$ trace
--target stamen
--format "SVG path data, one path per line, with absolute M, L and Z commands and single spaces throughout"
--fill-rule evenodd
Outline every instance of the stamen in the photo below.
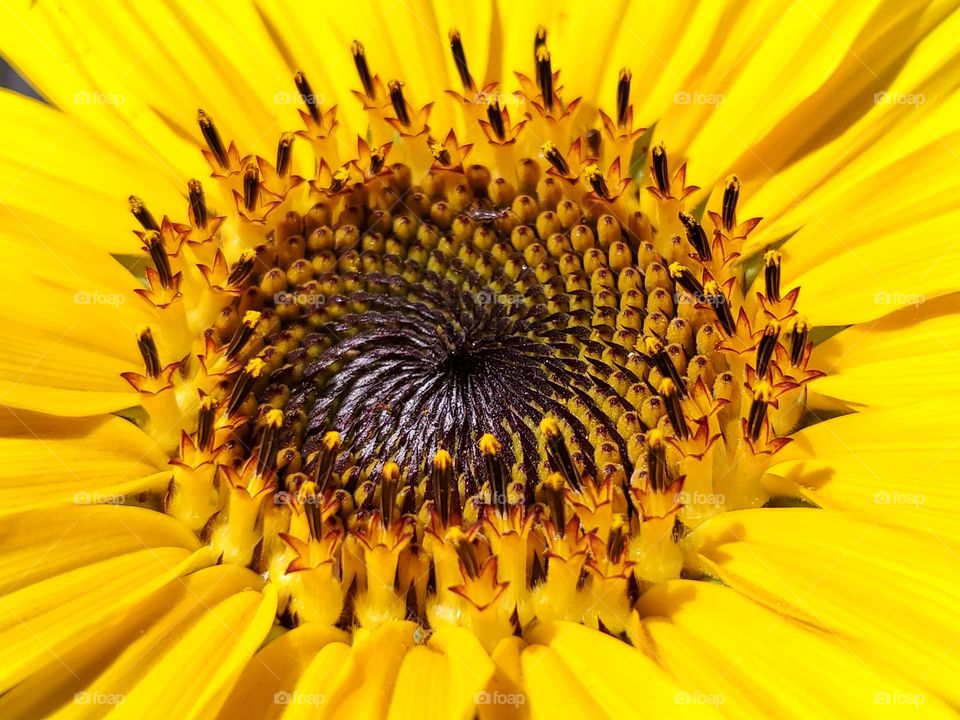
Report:
M 704 297 L 704 287 L 689 269 L 679 263 L 675 262 L 669 266 L 669 272 L 674 281 L 697 299 Z
M 256 311 L 247 311 L 240 326 L 237 328 L 225 353 L 225 357 L 229 360 L 233 360 L 250 338 L 261 317 L 261 313 Z
M 244 188 L 244 205 L 247 211 L 252 212 L 256 207 L 259 196 L 260 186 L 260 176 L 259 169 L 255 162 L 250 161 L 247 165 L 244 171 L 243 190 Z
M 432 463 L 431 485 L 436 506 L 442 523 L 445 527 L 450 524 L 451 512 L 451 496 L 454 488 L 453 465 L 452 457 L 448 451 L 441 449 L 435 453 Z
M 289 172 L 292 155 L 292 148 L 295 137 L 294 133 L 283 133 L 278 143 L 276 163 L 276 170 L 278 175 L 283 178 L 287 176 Z
M 216 128 L 212 121 L 202 108 L 198 112 L 198 122 L 200 129 L 209 149 L 214 156 L 220 168 L 224 170 L 229 169 L 229 162 L 227 152 Z
M 482 436 L 478 444 L 483 456 L 486 474 L 490 488 L 491 503 L 500 515 L 504 515 L 507 508 L 507 490 L 504 469 L 499 454 L 501 450 L 501 445 L 492 434 L 487 433 Z
M 619 562 L 626 548 L 627 534 L 628 527 L 627 522 L 627 517 L 623 514 L 618 514 L 613 517 L 607 543 L 607 557 L 609 561 L 615 563 Z
M 712 307 L 724 332 L 727 336 L 732 337 L 735 333 L 735 322 L 733 316 L 726 298 L 719 286 L 716 282 L 711 280 L 704 284 L 705 299 L 706 303 Z
M 236 415 L 246 399 L 248 394 L 254 383 L 264 372 L 266 368 L 266 364 L 261 358 L 253 358 L 246 365 L 237 380 L 235 384 L 227 405 L 227 415 L 231 417 Z
M 622 68 L 619 74 L 619 78 L 617 88 L 617 124 L 620 129 L 625 128 L 627 122 L 632 74 L 628 68 Z
M 722 203 L 722 223 L 724 230 L 729 232 L 736 227 L 736 211 L 741 185 L 740 181 L 734 174 L 727 178 Z
M 646 435 L 647 455 L 646 453 L 648 483 L 651 491 L 657 494 L 663 494 L 669 486 L 669 480 L 666 463 L 666 447 L 664 435 L 659 429 L 653 428 Z
M 404 127 L 410 126 L 410 118 L 409 113 L 402 89 L 402 85 L 398 80 L 393 80 L 388 83 L 388 88 L 393 109 L 397 116 L 397 118 Z
M 131 212 L 145 230 L 159 232 L 160 228 L 155 219 L 145 205 L 142 200 L 132 194 L 129 198 L 129 204 Z
M 697 253 L 698 257 L 701 262 L 706 262 L 712 260 L 712 254 L 706 233 L 701 224 L 691 215 L 684 212 L 679 212 L 679 218 L 685 229 L 688 241 Z
M 207 224 L 207 210 L 203 188 L 199 180 L 192 179 L 188 182 L 189 202 L 193 224 L 198 229 L 204 229 Z
M 669 194 L 670 186 L 667 154 L 663 143 L 659 143 L 652 149 L 652 169 L 655 182 L 660 193 L 665 195 Z
M 138 348 L 142 356 L 147 377 L 152 378 L 158 378 L 162 369 L 160 364 L 159 353 L 151 332 L 150 328 L 146 328 L 138 334 L 137 340 Z
M 213 445 L 215 438 L 214 426 L 216 405 L 216 401 L 212 396 L 204 395 L 200 400 L 197 424 L 196 437 L 196 444 L 198 449 L 208 453 L 213 451 Z
M 790 358 L 792 366 L 797 367 L 803 359 L 803 355 L 807 340 L 809 326 L 805 319 L 800 318 L 796 318 L 791 321 L 788 332 L 790 344 Z
M 364 93 L 368 100 L 375 100 L 375 90 L 373 80 L 367 64 L 364 47 L 359 41 L 355 40 L 351 46 L 351 51 L 358 74 L 364 90 Z
M 564 500 L 564 480 L 563 476 L 555 472 L 550 474 L 541 482 L 541 489 L 544 497 L 545 503 L 549 509 L 556 529 L 562 534 L 566 525 L 566 512 Z
M 469 71 L 466 58 L 459 31 L 455 29 L 449 30 L 449 39 L 453 56 L 464 90 L 471 92 L 475 90 L 475 85 L 472 77 Z
M 487 105 L 487 118 L 498 140 L 503 141 L 506 137 L 506 133 L 502 115 L 502 109 L 498 100 L 494 100 Z
M 601 153 L 602 135 L 596 128 L 590 128 L 585 134 L 587 146 L 592 156 L 599 157 Z
M 160 233 L 156 231 L 148 231 L 144 236 L 144 241 L 157 272 L 158 277 L 162 287 L 166 289 L 172 287 L 173 275 L 169 260 Z
M 659 394 L 663 400 L 669 421 L 674 430 L 675 434 L 681 439 L 687 439 L 690 435 L 688 427 L 685 420 L 680 402 L 680 395 L 677 384 L 670 378 L 664 378 L 661 382 L 659 390 Z
M 317 488 L 319 493 L 323 493 L 329 480 L 337 454 L 341 446 L 341 440 L 340 433 L 333 431 L 328 431 L 323 437 L 320 444 L 320 448 L 314 457 L 314 469 L 312 479 Z
M 762 381 L 754 391 L 753 398 L 749 413 L 747 424 L 747 428 L 750 440 L 755 443 L 759 437 L 763 427 L 767 412 L 767 408 L 771 395 L 771 385 L 766 381 Z
M 553 81 L 551 61 L 551 57 L 549 52 L 544 45 L 538 49 L 536 54 L 537 80 L 544 102 L 545 107 L 549 111 L 553 109 L 554 100 L 553 91 Z
M 768 300 L 775 302 L 781 301 L 780 292 L 781 268 L 781 254 L 774 250 L 764 253 L 764 258 L 765 272 L 764 270 L 766 296 Z
M 660 341 L 653 337 L 649 336 L 645 338 L 645 347 L 647 354 L 651 359 L 655 366 L 659 371 L 662 377 L 668 378 L 673 381 L 674 385 L 681 396 L 686 397 L 686 392 L 683 380 L 674 364 Z
M 537 62 L 539 55 L 540 48 L 546 48 L 547 34 L 547 29 L 541 25 L 535 29 L 535 36 L 533 56 L 535 64 Z
M 274 464 L 279 440 L 279 432 L 283 424 L 284 417 L 283 410 L 273 409 L 266 413 L 266 427 L 262 435 L 257 461 L 256 474 L 262 478 Z
M 231 286 L 238 286 L 249 277 L 253 270 L 256 258 L 256 254 L 251 250 L 244 250 L 241 254 L 227 278 L 227 284 Z
M 561 473 L 566 482 L 576 491 L 580 492 L 582 487 L 576 470 L 557 421 L 549 416 L 540 421 L 540 430 L 546 438 L 546 451 L 548 460 L 553 471 Z
M 612 199 L 603 174 L 597 165 L 588 165 L 583 172 L 583 177 L 591 187 L 598 197 L 608 201 Z
M 311 118 L 317 123 L 321 123 L 321 116 L 319 104 L 315 95 L 307 79 L 303 73 L 298 70 L 294 76 L 294 81 L 301 99 L 307 107 Z
M 381 472 L 381 517 L 383 528 L 388 528 L 393 524 L 396 504 L 396 500 L 399 490 L 400 467 L 393 461 L 388 461 L 384 466 Z
M 562 175 L 567 176 L 570 172 L 570 167 L 566 160 L 555 144 L 552 141 L 548 141 L 541 146 L 540 151 L 541 155 Z
M 780 324 L 775 320 L 770 320 L 764 328 L 763 335 L 758 345 L 757 354 L 757 374 L 761 377 L 765 376 L 771 359 L 772 359 L 780 334 Z

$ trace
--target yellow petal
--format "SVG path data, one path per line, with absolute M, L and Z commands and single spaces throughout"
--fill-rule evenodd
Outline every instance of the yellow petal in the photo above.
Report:
M 332 643 L 345 644 L 349 638 L 343 631 L 328 627 L 305 624 L 285 633 L 268 644 L 250 659 L 221 711 L 220 716 L 224 720 L 240 717 L 270 718 L 279 717 L 284 710 L 284 699 L 289 699 L 303 673 L 325 646 Z
M 322 647 L 311 661 L 292 691 L 282 690 L 275 693 L 272 698 L 274 706 L 281 709 L 283 720 L 295 720 L 320 717 L 325 715 L 326 703 L 332 689 L 336 688 L 344 680 L 348 660 L 351 650 L 350 645 L 344 642 L 330 642 Z
M 277 604 L 276 590 L 269 583 L 262 592 L 246 591 L 233 595 L 213 606 L 187 631 L 179 635 L 160 661 L 139 677 L 115 712 L 118 717 L 140 718 L 154 714 L 163 717 L 208 717 L 215 716 L 246 663 L 257 649 L 273 623 Z
M 477 703 L 477 712 L 481 720 L 525 720 L 530 717 L 522 676 L 522 653 L 527 644 L 523 638 L 512 636 L 500 640 L 491 657 L 495 667 L 494 673 L 485 689 L 483 699 L 490 702 Z M 493 702 L 494 698 L 501 699 L 505 702 Z M 522 695 L 524 702 L 519 701 Z
M 927 301 L 916 297 L 917 305 L 893 312 L 876 321 L 846 329 L 815 348 L 811 365 L 828 373 L 811 387 L 810 404 L 814 406 L 830 406 L 838 403 L 888 408 L 933 397 L 960 385 L 960 295 L 955 294 Z
M 92 641 L 68 649 L 0 698 L 0 713 L 5 717 L 46 717 L 59 707 L 58 718 L 89 717 L 91 710 L 109 711 L 126 701 L 126 694 L 136 679 L 159 662 L 182 635 L 214 606 L 231 595 L 262 586 L 262 580 L 250 571 L 236 566 L 222 565 L 202 569 L 167 584 L 138 604 L 126 610 L 116 621 L 104 624 Z
M 678 678 L 684 689 L 676 694 L 677 707 L 715 709 L 726 717 L 749 719 L 759 717 L 796 718 L 899 716 L 904 710 L 916 712 L 922 709 L 925 717 L 951 717 L 950 709 L 896 672 L 882 667 L 879 659 L 849 647 L 842 637 L 833 638 L 810 630 L 790 618 L 779 616 L 728 588 L 705 582 L 673 581 L 654 588 L 642 596 L 638 608 L 644 616 L 641 634 L 650 647 Z
M 106 560 L 44 580 L 6 595 L 0 602 L 0 688 L 9 689 L 67 650 L 95 637 L 104 623 L 152 594 L 171 580 L 211 561 L 210 553 L 203 550 L 192 556 L 183 548 L 153 548 Z
M 114 417 L 69 419 L 29 412 L 0 409 L 0 513 L 28 508 L 69 503 L 84 505 L 103 503 L 123 503 L 126 495 L 144 491 L 165 489 L 171 475 L 166 469 L 167 458 L 149 437 L 129 421 Z
M 871 664 L 901 672 L 914 683 L 956 704 L 960 698 L 955 679 L 960 669 L 960 618 L 954 610 L 960 600 L 960 586 L 956 581 L 958 556 L 940 541 L 925 535 L 862 522 L 835 511 L 803 509 L 761 509 L 726 513 L 713 518 L 698 529 L 693 538 L 704 568 L 728 585 L 784 614 L 790 615 L 837 636 L 838 641 Z M 894 691 L 881 687 L 874 691 Z
M 925 402 L 842 416 L 804 428 L 793 435 L 793 441 L 777 455 L 777 463 L 769 469 L 770 476 L 785 479 L 813 502 L 824 507 L 854 512 L 869 521 L 907 528 L 918 534 L 927 534 L 933 540 L 960 545 L 960 532 L 956 520 L 960 507 L 960 479 L 955 469 L 960 461 L 960 447 L 952 419 L 960 402 L 960 395 L 954 392 L 933 397 Z
M 585 684 L 581 682 L 556 651 L 544 645 L 531 645 L 523 651 L 521 659 L 525 690 L 523 702 L 528 703 L 532 720 L 555 720 L 583 718 L 614 718 L 589 693 Z
M 146 548 L 169 546 L 195 550 L 199 545 L 197 539 L 185 526 L 169 517 L 155 511 L 141 508 L 110 505 L 68 505 L 22 512 L 4 517 L 0 530 L 0 592 L 6 594 L 66 571 Z
M 465 629 L 454 627 L 440 629 L 433 634 L 427 644 L 412 648 L 405 656 L 396 679 L 388 717 L 391 720 L 402 720 L 407 718 L 468 719 L 474 716 L 476 702 L 486 700 L 483 691 L 494 671 L 494 665 L 474 635 Z

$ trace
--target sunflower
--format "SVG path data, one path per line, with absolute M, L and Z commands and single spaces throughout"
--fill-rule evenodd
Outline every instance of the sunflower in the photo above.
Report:
M 958 214 L 959 15 L 957 2 L 428 3 L 152 2 L 112 6 L 42 1 L 0 9 L 0 50 L 46 101 L 0 93 L 6 141 L 0 150 L 0 229 L 5 250 L 0 355 L 0 708 L 2 717 L 327 718 L 804 717 L 955 716 L 960 704 L 960 602 L 956 412 L 960 330 Z

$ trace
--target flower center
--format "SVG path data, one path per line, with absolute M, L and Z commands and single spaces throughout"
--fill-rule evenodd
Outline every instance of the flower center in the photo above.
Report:
M 519 76 L 529 110 L 525 121 L 513 124 L 493 85 L 485 88 L 482 103 L 458 95 L 465 119 L 487 135 L 489 164 L 464 162 L 471 146 L 460 145 L 451 131 L 441 143 L 429 134 L 429 106 L 417 112 L 395 80 L 385 89 L 357 42 L 352 47 L 372 128 L 394 138 L 380 147 L 359 139 L 357 158 L 336 164 L 336 109 L 323 111 L 302 72 L 293 79 L 306 104 L 304 132 L 316 155 L 316 176 L 307 184 L 291 172 L 293 134 L 280 138 L 275 165 L 225 146 L 210 116 L 198 117 L 216 184 L 230 204 L 210 208 L 200 182 L 189 183 L 189 224 L 157 223 L 141 200 L 130 199 L 152 264 L 142 295 L 171 321 L 138 336 L 146 372 L 125 375 L 141 394 L 151 432 L 172 450 L 173 477 L 164 508 L 201 534 L 227 561 L 250 566 L 278 584 L 286 624 L 314 621 L 350 627 L 409 617 L 429 627 L 456 624 L 473 628 L 488 646 L 536 621 L 567 618 L 621 633 L 639 592 L 683 572 L 685 533 L 718 512 L 766 503 L 761 474 L 803 412 L 809 353 L 806 324 L 793 309 L 799 292 L 781 293 L 781 258 L 775 251 L 763 256 L 756 288 L 748 288 L 741 247 L 758 220 L 738 220 L 740 182 L 730 177 L 714 211 L 702 219 L 688 213 L 684 165 L 671 174 L 664 146 L 650 149 L 648 188 L 619 173 L 642 132 L 633 128 L 629 71 L 619 75 L 616 118 L 602 114 L 606 135 L 593 129 L 562 152 L 553 140 L 537 146 L 542 163 L 522 154 L 524 123 L 541 127 L 537 137 L 563 137 L 578 102 L 563 103 L 542 30 L 537 32 L 536 81 Z M 466 91 L 476 91 L 459 33 L 450 33 L 453 56 Z M 394 143 L 407 162 L 386 162 Z

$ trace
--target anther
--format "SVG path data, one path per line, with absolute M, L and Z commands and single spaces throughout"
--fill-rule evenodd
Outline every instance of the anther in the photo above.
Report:
M 679 263 L 675 262 L 670 264 L 669 268 L 670 276 L 674 279 L 675 283 L 687 291 L 697 299 L 703 298 L 704 294 L 704 289 L 702 284 L 697 279 L 689 269 Z
M 207 210 L 203 188 L 199 180 L 195 179 L 190 179 L 188 183 L 189 203 L 192 216 L 193 225 L 198 229 L 204 229 L 207 224 Z
M 660 341 L 654 337 L 647 336 L 644 341 L 646 353 L 659 371 L 663 378 L 672 380 L 676 389 L 682 397 L 686 397 L 686 391 L 682 377 Z
M 763 427 L 771 394 L 771 385 L 766 381 L 762 381 L 755 389 L 753 395 L 753 401 L 751 405 L 747 422 L 747 431 L 752 442 L 756 442 L 759 437 Z
M 301 99 L 307 107 L 310 115 L 313 120 L 318 123 L 321 121 L 321 116 L 319 104 L 315 95 L 307 79 L 303 73 L 298 70 L 294 76 L 294 81 Z
M 231 393 L 227 406 L 227 416 L 235 416 L 246 399 L 246 398 L 256 379 L 262 375 L 266 368 L 266 364 L 261 358 L 253 358 L 246 365 L 237 380 Z
M 790 343 L 790 356 L 791 364 L 795 367 L 799 365 L 803 358 L 804 351 L 807 341 L 809 326 L 805 319 L 801 318 L 795 318 L 790 322 L 788 334 Z
M 734 175 L 727 177 L 722 203 L 721 216 L 723 228 L 728 232 L 736 227 L 736 209 L 741 186 L 739 179 Z
M 255 328 L 261 317 L 261 313 L 256 311 L 247 311 L 244 316 L 241 324 L 237 329 L 232 338 L 224 354 L 228 360 L 234 359 L 239 352 L 246 344 L 252 335 Z
M 324 491 L 329 481 L 336 457 L 341 445 L 341 438 L 340 433 L 333 431 L 328 431 L 322 437 L 319 449 L 313 458 L 313 481 L 320 493 Z
M 506 133 L 502 115 L 502 110 L 499 101 L 495 100 L 487 104 L 487 118 L 498 140 L 502 141 L 506 138 Z
M 211 396 L 207 395 L 203 395 L 199 402 L 199 406 L 196 435 L 196 444 L 198 449 L 207 452 L 212 452 L 215 438 L 214 426 L 216 405 L 215 399 Z
M 160 376 L 161 368 L 158 350 L 149 328 L 145 328 L 138 334 L 137 339 L 138 348 L 143 359 L 147 377 L 152 378 L 156 378 Z
M 541 487 L 545 503 L 549 509 L 556 529 L 562 534 L 566 524 L 566 517 L 564 497 L 564 477 L 560 474 L 555 472 L 550 474 L 542 481 Z
M 781 255 L 778 251 L 772 250 L 764 253 L 764 272 L 766 296 L 767 300 L 774 302 L 780 302 L 781 259 Z
M 601 199 L 609 201 L 611 197 L 603 174 L 597 165 L 588 165 L 581 174 L 593 190 Z
M 698 257 L 701 262 L 705 262 L 712 259 L 712 255 L 708 239 L 705 231 L 700 223 L 691 215 L 684 212 L 679 212 L 679 218 L 685 229 L 688 241 L 697 253 Z
M 505 514 L 507 507 L 507 489 L 503 464 L 500 457 L 501 445 L 492 434 L 487 433 L 480 438 L 479 447 L 483 457 L 486 474 L 490 487 L 491 503 L 501 515 Z
M 219 134 L 214 124 L 204 110 L 200 109 L 198 112 L 198 123 L 202 134 L 207 144 L 209 149 L 214 156 L 220 168 L 226 170 L 229 166 L 229 162 L 227 152 L 223 144 Z
M 259 169 L 255 162 L 251 161 L 247 165 L 244 171 L 243 187 L 244 193 L 244 206 L 248 212 L 252 212 L 256 207 L 259 196 L 260 184 L 260 176 Z
M 617 124 L 620 129 L 626 127 L 629 104 L 630 90 L 632 75 L 630 70 L 624 67 L 620 70 L 617 88 Z
M 375 90 L 372 77 L 366 60 L 364 47 L 360 42 L 355 40 L 351 46 L 351 51 L 358 74 L 366 96 L 369 101 L 375 99 Z
M 557 421 L 550 417 L 545 417 L 540 423 L 539 427 L 546 439 L 546 454 L 552 469 L 556 472 L 561 473 L 568 483 L 575 491 L 580 492 L 582 488 L 576 470 Z
M 388 88 L 392 106 L 400 123 L 405 127 L 410 126 L 410 118 L 407 106 L 402 89 L 402 85 L 398 80 L 393 80 L 388 83 Z
M 454 489 L 453 462 L 450 453 L 444 449 L 439 449 L 435 454 L 432 462 L 431 483 L 436 507 L 443 525 L 448 526 L 450 521 L 451 513 L 451 497 Z
M 659 429 L 653 428 L 646 434 L 647 455 L 646 453 L 648 485 L 651 491 L 657 494 L 664 494 L 669 484 L 666 462 L 666 446 L 663 434 Z
M 566 160 L 556 145 L 552 141 L 547 141 L 541 146 L 540 151 L 541 156 L 545 158 L 560 174 L 565 176 L 570 173 L 570 168 Z
M 551 61 L 551 56 L 545 45 L 537 49 L 536 54 L 537 82 L 542 95 L 545 107 L 548 111 L 553 109 L 553 81 Z
M 760 377 L 765 376 L 778 341 L 780 334 L 780 324 L 775 320 L 770 320 L 765 327 L 757 349 L 756 367 L 756 371 Z
M 238 286 L 249 277 L 253 270 L 256 257 L 254 250 L 245 250 L 240 255 L 227 278 L 227 284 L 230 286 Z
M 547 36 L 547 29 L 541 25 L 537 27 L 535 32 L 534 49 L 533 55 L 535 64 L 539 56 L 539 52 L 541 48 L 546 48 Z
M 668 165 L 668 157 L 663 143 L 659 143 L 652 149 L 652 172 L 659 191 L 665 195 L 669 193 L 670 187 Z
M 292 147 L 296 136 L 292 133 L 288 132 L 282 134 L 277 146 L 276 168 L 277 174 L 281 177 L 286 177 L 289 172 L 292 155 Z
M 274 463 L 279 441 L 279 432 L 283 425 L 284 415 L 282 410 L 274 408 L 266 413 L 266 426 L 263 432 L 257 458 L 256 474 L 262 477 L 271 469 Z
M 724 332 L 728 337 L 732 337 L 735 333 L 735 322 L 726 298 L 719 286 L 716 282 L 711 280 L 704 284 L 705 301 L 713 309 Z
M 159 232 L 160 228 L 155 219 L 145 205 L 142 200 L 132 194 L 129 198 L 129 204 L 130 210 L 133 215 L 145 230 L 150 231 L 155 231 Z
M 594 157 L 601 157 L 602 134 L 595 128 L 590 128 L 584 135 L 589 152 Z
M 161 286 L 166 289 L 171 287 L 173 279 L 173 275 L 169 260 L 160 233 L 156 231 L 148 231 L 144 237 L 144 241 L 156 269 Z
M 611 562 L 615 563 L 620 560 L 626 547 L 627 533 L 627 517 L 622 514 L 618 514 L 613 517 L 607 543 L 607 559 Z
M 454 61 L 463 86 L 465 91 L 475 91 L 475 85 L 472 77 L 469 71 L 465 54 L 460 34 L 456 29 L 449 30 L 449 38 Z
M 450 531 L 447 537 L 451 540 L 455 550 L 462 564 L 464 571 L 469 578 L 475 579 L 479 576 L 481 567 L 476 551 L 476 549 L 464 533 L 458 527 Z
M 668 418 L 676 434 L 679 438 L 684 440 L 688 438 L 690 433 L 683 414 L 680 399 L 680 395 L 677 384 L 670 378 L 664 378 L 661 382 L 659 389 L 659 394 L 664 403 Z
M 396 504 L 396 500 L 399 490 L 400 469 L 396 462 L 388 461 L 384 466 L 381 472 L 381 519 L 384 529 L 389 528 L 393 523 Z

